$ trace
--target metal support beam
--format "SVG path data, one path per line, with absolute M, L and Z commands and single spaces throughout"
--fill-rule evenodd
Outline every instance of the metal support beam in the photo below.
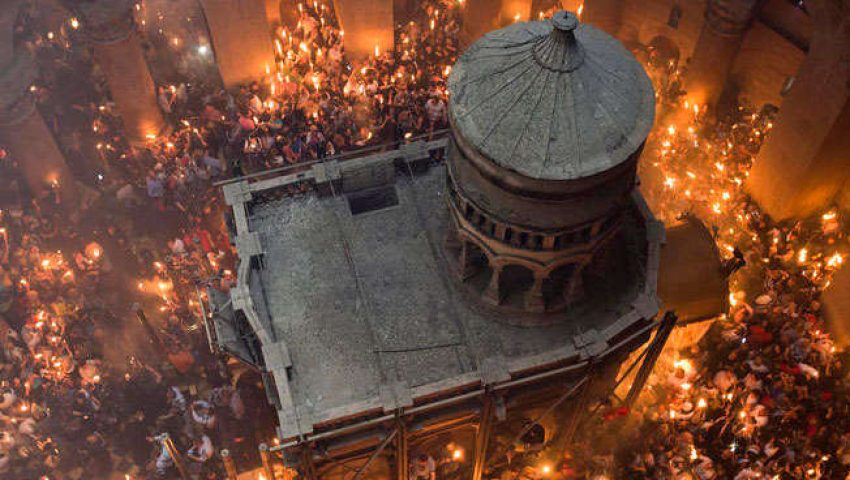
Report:
M 275 476 L 268 445 L 265 443 L 261 443 L 258 447 L 261 459 L 263 470 L 268 480 L 275 480 Z
M 365 464 L 356 472 L 352 480 L 359 480 L 368 469 L 372 463 L 386 448 L 389 445 L 399 432 L 398 427 L 386 436 L 386 437 L 378 447 L 367 460 Z
M 513 438 L 511 442 L 501 449 L 498 454 L 494 456 L 491 462 L 495 461 L 503 457 L 507 451 L 507 448 L 518 443 L 525 434 L 536 424 L 552 412 L 567 399 L 571 397 L 579 391 L 579 389 L 589 382 L 590 378 L 588 374 L 587 374 L 574 384 L 540 415 L 525 427 Z
M 665 313 L 660 325 L 652 342 L 647 349 L 646 356 L 626 397 L 624 404 L 630 408 L 641 392 L 671 333 L 675 327 L 678 318 L 675 312 L 669 311 Z
M 591 365 L 584 384 L 572 409 L 569 415 L 569 420 L 564 430 L 560 436 L 559 440 L 562 447 L 569 445 L 572 441 L 578 428 L 579 424 L 586 414 L 587 406 L 591 392 L 592 375 L 593 371 L 593 365 Z
M 304 444 L 301 449 L 301 456 L 300 460 L 302 473 L 301 473 L 306 480 L 318 480 L 318 477 L 313 460 L 313 454 L 312 447 L 308 444 Z
M 396 476 L 396 480 L 407 480 L 409 475 L 409 449 L 407 428 L 404 422 L 401 418 L 397 418 L 397 425 L 396 446 L 396 465 L 397 469 Z
M 237 480 L 237 473 L 235 463 L 228 449 L 222 449 L 220 453 L 225 469 L 227 477 L 227 480 Z
M 149 342 L 154 346 L 156 351 L 160 354 L 166 350 L 163 342 L 155 328 L 152 325 L 148 319 L 144 311 L 139 304 L 133 304 L 133 308 L 138 319 L 148 337 Z
M 311 435 L 307 435 L 269 448 L 272 451 L 281 451 L 298 447 L 308 442 L 326 440 L 347 435 L 360 430 L 393 420 L 395 416 L 391 414 L 366 419 L 359 422 Z M 558 376 L 572 374 L 588 367 L 590 360 L 584 361 L 492 385 L 491 390 L 500 391 L 514 388 Z M 479 397 L 486 392 L 482 389 L 478 389 L 467 393 L 406 409 L 405 415 L 419 414 Z M 648 334 L 659 326 L 661 320 L 655 320 L 611 346 L 596 357 L 596 361 L 602 361 Z M 644 339 L 641 343 L 646 343 Z
M 483 475 L 489 441 L 495 420 L 495 402 L 492 394 L 488 393 L 483 398 L 483 402 L 480 421 L 476 434 L 475 441 L 474 462 L 473 469 L 472 480 L 481 480 Z
M 179 474 L 182 480 L 191 480 L 191 478 L 184 462 L 182 455 L 176 447 L 173 441 L 166 432 L 161 438 L 164 446 L 172 459 Z

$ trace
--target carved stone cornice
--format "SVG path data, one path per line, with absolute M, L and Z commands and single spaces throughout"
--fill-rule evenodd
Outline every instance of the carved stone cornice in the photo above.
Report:
M 35 80 L 37 71 L 35 61 L 31 52 L 25 49 L 19 49 L 14 55 L 11 63 L 0 68 L 0 126 L 11 126 L 19 123 L 32 114 L 35 108 L 35 100 L 30 91 L 31 86 Z
M 712 30 L 721 35 L 732 36 L 736 36 L 743 35 L 750 26 L 755 14 L 758 0 L 709 0 L 705 17 L 706 25 Z
M 107 44 L 119 42 L 129 37 L 135 29 L 135 25 L 132 2 L 125 0 L 101 0 L 99 1 L 81 3 L 74 9 L 79 15 L 83 23 L 84 32 L 88 40 L 95 44 Z

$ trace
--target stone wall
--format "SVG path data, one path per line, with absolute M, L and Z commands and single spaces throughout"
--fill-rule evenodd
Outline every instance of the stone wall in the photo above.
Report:
M 783 100 L 780 93 L 787 78 L 795 76 L 805 56 L 804 52 L 786 40 L 778 34 L 760 22 L 756 22 L 746 36 L 732 72 L 733 80 L 742 87 L 742 93 L 754 106 L 769 103 L 779 106 Z
M 745 37 L 742 48 L 733 68 L 733 79 L 741 89 L 741 95 L 757 106 L 767 103 L 781 104 L 780 92 L 786 79 L 795 75 L 805 55 L 803 51 L 757 20 Z M 707 0 L 623 0 L 622 24 L 616 35 L 628 46 L 639 44 L 648 45 L 658 36 L 669 38 L 679 47 L 680 58 L 683 63 L 690 57 L 703 25 Z M 668 26 L 671 10 L 677 3 L 681 11 L 678 28 Z M 584 0 L 588 3 L 594 0 Z

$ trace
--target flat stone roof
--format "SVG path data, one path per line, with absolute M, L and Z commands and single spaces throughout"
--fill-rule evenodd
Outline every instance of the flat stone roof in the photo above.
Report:
M 235 310 L 254 308 L 248 320 L 264 342 L 266 369 L 273 373 L 280 398 L 279 413 L 283 438 L 311 432 L 318 425 L 370 411 L 388 411 L 412 404 L 414 399 L 466 385 L 500 383 L 534 369 L 587 357 L 586 348 L 604 346 L 626 327 L 658 313 L 654 291 L 658 249 L 647 252 L 647 236 L 661 239 L 664 230 L 647 235 L 635 226 L 640 219 L 625 228 L 625 240 L 641 253 L 622 252 L 615 274 L 586 282 L 587 298 L 551 327 L 521 328 L 499 321 L 498 314 L 471 301 L 449 273 L 441 244 L 449 220 L 445 195 L 445 166 L 439 164 L 416 176 L 399 175 L 387 188 L 394 189 L 398 204 L 352 216 L 348 197 L 338 191 L 322 197 L 315 191 L 295 197 L 264 199 L 257 196 L 258 184 L 229 185 L 224 192 L 236 215 L 240 286 L 231 292 Z M 257 253 L 256 238 L 262 251 L 262 268 L 248 267 L 249 260 Z M 312 181 L 334 168 L 322 166 L 322 174 L 311 171 L 300 177 Z M 285 185 L 286 179 L 266 182 L 262 188 Z M 249 290 L 251 299 L 244 301 L 244 290 Z

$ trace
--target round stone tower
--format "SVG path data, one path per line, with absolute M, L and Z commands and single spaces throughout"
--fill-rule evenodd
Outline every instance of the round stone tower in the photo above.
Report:
M 580 24 L 573 13 L 559 11 L 551 20 L 517 23 L 484 36 L 461 55 L 449 79 L 449 114 L 453 134 L 448 163 L 448 193 L 452 223 L 446 247 L 454 271 L 485 304 L 507 311 L 544 316 L 562 311 L 582 297 L 582 272 L 615 236 L 632 199 L 637 161 L 654 120 L 655 96 L 651 82 L 634 57 L 613 37 L 586 24 Z M 486 284 L 474 286 L 471 279 L 483 266 L 491 271 Z M 508 297 L 522 301 L 505 302 Z

